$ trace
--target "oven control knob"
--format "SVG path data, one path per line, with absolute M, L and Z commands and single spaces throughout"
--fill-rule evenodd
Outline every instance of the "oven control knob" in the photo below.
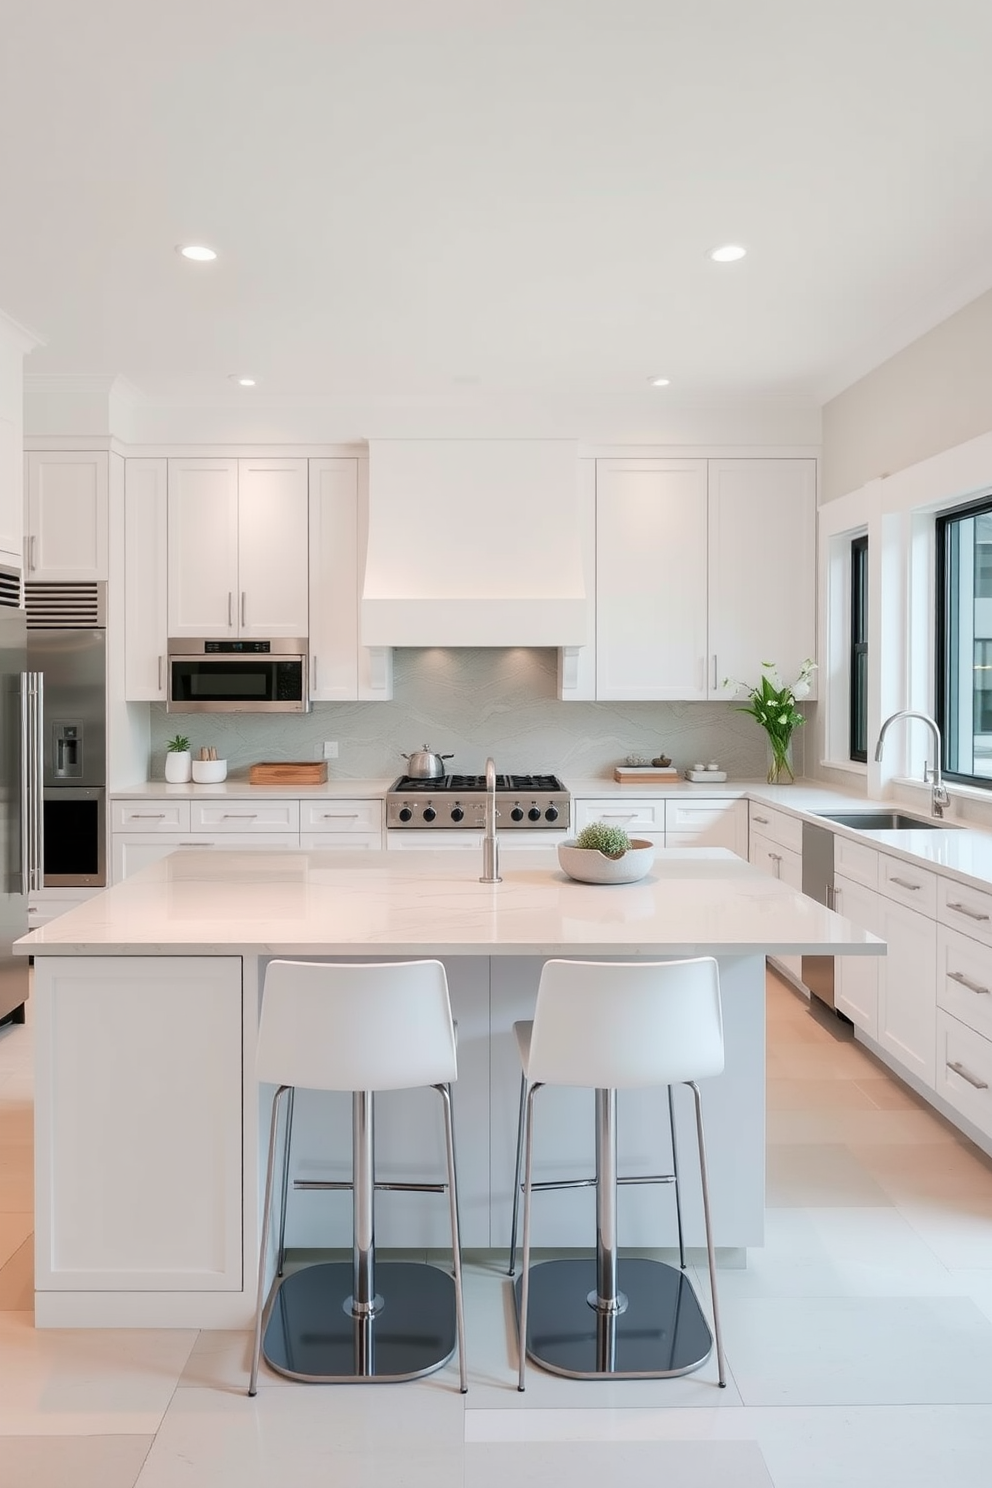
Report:
M 518 805 L 512 809 L 510 814 L 513 821 L 518 822 L 523 820 L 524 814 L 523 810 Z
M 406 822 L 410 821 L 413 814 L 411 808 L 405 806 L 400 809 L 398 814 L 401 821 Z
M 536 806 L 532 806 L 528 812 L 528 819 L 534 822 L 541 820 L 541 810 Z
M 423 813 L 423 817 L 426 822 L 433 822 L 436 818 L 436 810 L 431 806 L 427 806 Z
M 558 809 L 552 805 L 547 808 L 545 815 L 546 820 L 552 822 L 557 821 L 559 814 Z
M 464 817 L 464 810 L 459 806 L 455 806 L 451 812 L 451 820 L 457 822 L 461 822 Z

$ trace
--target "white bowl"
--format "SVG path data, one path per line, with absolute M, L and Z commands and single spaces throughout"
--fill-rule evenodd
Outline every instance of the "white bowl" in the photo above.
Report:
M 574 838 L 559 843 L 557 851 L 560 865 L 567 875 L 576 880 L 589 883 L 608 884 L 630 883 L 641 879 L 651 870 L 655 855 L 655 844 L 641 839 L 632 839 L 632 846 L 619 858 L 610 858 L 597 849 L 577 848 Z
M 192 777 L 193 783 L 218 783 L 226 780 L 227 770 L 227 760 L 191 760 Z

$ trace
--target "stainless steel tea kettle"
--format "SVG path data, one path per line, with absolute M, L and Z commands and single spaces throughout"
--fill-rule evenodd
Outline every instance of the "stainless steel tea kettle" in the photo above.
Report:
M 447 773 L 445 768 L 444 761 L 454 756 L 450 754 L 436 754 L 431 751 L 426 743 L 421 750 L 401 756 L 408 761 L 407 773 L 410 778 L 419 779 L 432 779 L 441 778 Z

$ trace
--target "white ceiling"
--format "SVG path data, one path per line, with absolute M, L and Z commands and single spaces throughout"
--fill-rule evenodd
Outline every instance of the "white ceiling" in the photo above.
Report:
M 212 401 L 244 397 L 227 378 L 250 371 L 264 398 L 413 400 L 468 395 L 822 400 L 992 284 L 992 4 L 979 0 L 431 0 L 4 0 L 0 52 L 0 307 L 46 339 L 27 364 L 32 372 L 121 373 L 152 398 Z M 185 263 L 174 246 L 191 240 L 214 244 L 221 256 L 210 268 Z M 751 249 L 740 265 L 714 267 L 705 251 L 730 239 Z M 646 390 L 653 373 L 673 379 L 665 394 Z

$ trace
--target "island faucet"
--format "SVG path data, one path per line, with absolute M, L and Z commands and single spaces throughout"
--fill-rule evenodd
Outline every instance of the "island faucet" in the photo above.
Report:
M 931 779 L 931 812 L 933 816 L 939 818 L 943 816 L 944 808 L 949 805 L 949 796 L 942 779 L 942 748 L 940 730 L 935 720 L 925 713 L 911 710 L 899 710 L 888 717 L 882 724 L 877 743 L 874 757 L 876 762 L 881 760 L 885 735 L 891 723 L 900 718 L 915 718 L 924 722 L 931 730 L 933 735 L 935 756 Z
M 483 883 L 498 883 L 502 881 L 499 872 L 499 860 L 497 835 L 496 774 L 494 760 L 490 756 L 486 763 L 485 773 L 486 799 L 485 831 L 483 839 L 483 871 L 479 880 Z

